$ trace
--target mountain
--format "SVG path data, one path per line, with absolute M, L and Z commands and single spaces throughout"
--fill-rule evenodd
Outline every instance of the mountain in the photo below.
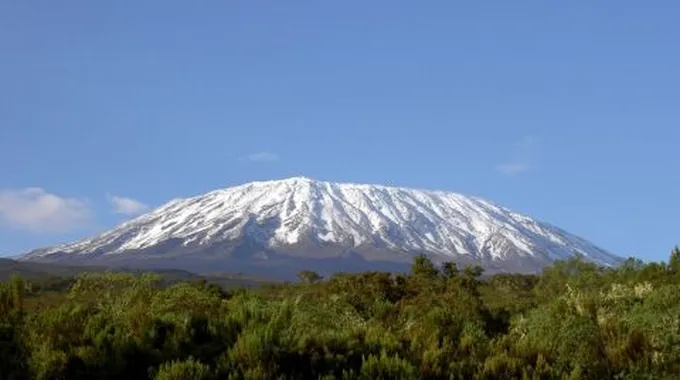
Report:
M 295 177 L 283 180 L 255 182 L 215 191 L 196 197 L 174 200 L 149 213 L 127 222 L 104 234 L 74 243 L 36 250 L 22 255 L 21 260 L 90 264 L 131 265 L 146 267 L 171 267 L 203 271 L 210 269 L 289 275 L 301 269 L 312 269 L 324 273 L 359 270 L 403 270 L 415 254 L 427 254 L 434 262 L 453 261 L 462 264 L 479 264 L 491 271 L 534 272 L 556 260 L 578 255 L 601 265 L 610 266 L 618 264 L 621 259 L 586 241 L 549 224 L 540 222 L 482 199 L 449 192 L 422 190 L 373 185 L 335 183 Z

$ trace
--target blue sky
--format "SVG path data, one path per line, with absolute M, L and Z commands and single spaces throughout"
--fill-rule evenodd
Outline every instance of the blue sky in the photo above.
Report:
M 472 2 L 430 1 L 425 4 L 402 1 L 236 1 L 202 2 L 200 6 L 175 1 L 43 2 L 12 1 L 0 6 L 0 254 L 11 254 L 96 233 L 170 199 L 255 180 L 303 175 L 324 180 L 376 183 L 447 190 L 485 197 L 515 210 L 552 223 L 623 256 L 635 255 L 646 260 L 665 260 L 672 246 L 680 242 L 678 183 L 680 179 L 680 4 L 676 1 L 559 2 Z

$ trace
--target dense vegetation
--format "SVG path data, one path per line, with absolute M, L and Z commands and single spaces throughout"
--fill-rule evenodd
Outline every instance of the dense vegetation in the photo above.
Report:
M 631 259 L 617 269 L 604 269 L 577 259 L 557 263 L 540 275 L 496 275 L 482 281 L 480 268 L 457 268 L 453 263 L 437 267 L 423 257 L 416 258 L 409 274 L 369 273 L 336 275 L 324 280 L 312 272 L 301 272 L 301 283 L 272 285 L 253 290 L 228 290 L 202 281 L 162 284 L 157 274 L 137 276 L 123 273 L 89 273 L 72 280 L 26 281 L 16 277 L 0 285 L 0 379 L 451 379 L 680 379 L 680 250 L 674 250 L 669 263 L 644 263 Z

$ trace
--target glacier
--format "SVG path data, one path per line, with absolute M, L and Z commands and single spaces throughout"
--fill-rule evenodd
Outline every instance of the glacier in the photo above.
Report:
M 336 252 L 353 252 L 360 256 L 370 257 L 367 252 L 382 252 L 380 260 L 408 261 L 413 254 L 426 254 L 437 262 L 463 260 L 503 268 L 506 264 L 522 260 L 533 263 L 530 267 L 537 267 L 577 255 L 603 266 L 616 266 L 622 259 L 577 236 L 544 222 L 540 222 L 483 199 L 449 192 L 363 184 L 337 183 L 301 177 L 293 177 L 281 180 L 259 181 L 214 191 L 190 198 L 173 200 L 154 210 L 100 235 L 80 241 L 31 251 L 22 256 L 23 260 L 84 257 L 90 259 L 123 255 L 129 258 L 140 252 L 158 251 L 156 255 L 163 255 L 161 246 L 171 247 L 176 257 L 190 251 L 192 256 L 200 259 L 202 248 L 213 247 L 212 253 L 221 244 L 247 241 L 251 248 L 264 252 L 283 252 L 293 256 L 304 250 L 306 258 L 314 258 L 316 249 L 336 247 Z M 267 259 L 267 253 L 251 259 Z

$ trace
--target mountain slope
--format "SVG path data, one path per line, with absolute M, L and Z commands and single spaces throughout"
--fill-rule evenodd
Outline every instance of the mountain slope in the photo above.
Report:
M 23 256 L 24 260 L 74 260 L 154 258 L 158 259 L 193 260 L 211 259 L 214 265 L 231 261 L 261 262 L 283 258 L 312 259 L 336 259 L 345 257 L 378 262 L 408 262 L 413 254 L 422 253 L 429 255 L 436 261 L 455 261 L 477 263 L 498 269 L 533 271 L 553 261 L 578 254 L 601 265 L 615 265 L 620 259 L 584 240 L 548 224 L 541 223 L 484 200 L 452 193 L 381 186 L 332 183 L 296 177 L 277 181 L 255 182 L 212 192 L 198 197 L 174 200 L 155 210 L 99 236 L 78 242 L 34 251 Z

